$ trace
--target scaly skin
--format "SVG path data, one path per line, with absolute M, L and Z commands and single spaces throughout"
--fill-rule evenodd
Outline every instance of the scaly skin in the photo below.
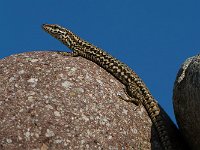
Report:
M 42 26 L 44 30 L 54 37 L 59 40 L 65 45 L 73 51 L 72 53 L 65 52 L 61 52 L 63 55 L 80 56 L 92 61 L 93 62 L 97 64 L 106 70 L 119 80 L 121 82 L 125 85 L 126 88 L 126 92 L 131 99 L 128 101 L 132 101 L 134 104 L 139 105 L 143 105 L 156 128 L 158 132 L 159 137 L 164 149 L 168 150 L 173 148 L 172 147 L 171 142 L 167 132 L 166 127 L 160 114 L 160 109 L 156 101 L 151 94 L 146 86 L 137 74 L 131 69 L 129 67 L 101 49 L 93 45 L 82 39 L 67 29 L 55 24 L 45 24 Z

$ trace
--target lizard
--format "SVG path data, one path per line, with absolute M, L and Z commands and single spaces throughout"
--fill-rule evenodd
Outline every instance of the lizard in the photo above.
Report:
M 71 52 L 58 52 L 66 56 L 74 56 L 72 57 L 80 56 L 85 58 L 97 64 L 103 68 L 111 74 L 121 82 L 125 87 L 125 91 L 129 99 L 127 100 L 132 102 L 138 106 L 143 105 L 147 112 L 158 133 L 158 135 L 164 149 L 168 150 L 172 149 L 172 146 L 167 128 L 162 118 L 160 113 L 160 109 L 156 101 L 145 84 L 139 76 L 130 68 L 125 64 L 120 61 L 103 50 L 82 39 L 69 30 L 56 24 L 43 24 L 42 27 L 45 31 L 60 41 L 70 49 L 73 51 Z

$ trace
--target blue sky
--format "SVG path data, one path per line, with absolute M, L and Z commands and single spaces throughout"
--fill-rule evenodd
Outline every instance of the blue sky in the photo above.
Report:
M 51 37 L 41 29 L 41 24 L 46 23 L 59 24 L 71 30 L 84 39 L 100 47 L 130 66 L 144 81 L 153 95 L 173 120 L 175 120 L 172 103 L 172 94 L 174 81 L 179 68 L 186 58 L 198 54 L 200 49 L 200 1 L 172 0 L 165 1 L 155 0 L 156 1 L 143 0 L 139 1 L 129 0 L 124 1 L 120 0 L 103 0 L 99 1 L 89 0 L 59 0 L 61 1 L 53 0 L 44 1 L 38 0 L 31 1 L 23 0 L 17 1 L 5 0 L 1 0 L 0 5 L 0 28 L 1 32 L 0 41 L 0 59 L 12 54 L 21 53 L 29 51 L 42 50 L 69 50 L 59 42 Z

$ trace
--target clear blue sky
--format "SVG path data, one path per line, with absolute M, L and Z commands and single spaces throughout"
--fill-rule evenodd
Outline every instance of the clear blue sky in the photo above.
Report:
M 99 1 L 89 0 L 50 0 L 46 1 L 38 0 L 31 1 L 23 0 L 1 0 L 0 5 L 0 28 L 1 32 L 0 39 L 0 58 L 8 56 L 12 54 L 21 53 L 28 51 L 41 50 L 69 50 L 59 42 L 51 37 L 41 29 L 41 24 L 46 23 L 58 24 L 68 28 L 83 38 L 100 47 L 130 66 L 145 82 L 153 95 L 175 122 L 172 103 L 172 94 L 174 81 L 178 70 L 183 61 L 189 57 L 198 54 L 200 50 L 200 1 L 190 0 L 191 1 L 181 0 L 173 0 L 163 1 L 157 0 L 153 1 L 147 0 L 111 0 L 103 0 Z

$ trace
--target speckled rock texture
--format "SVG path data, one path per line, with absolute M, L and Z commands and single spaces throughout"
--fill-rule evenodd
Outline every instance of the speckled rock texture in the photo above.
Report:
M 31 52 L 11 56 L 4 59 L 0 60 L 0 150 L 23 150 L 35 150 L 90 149 L 108 149 L 112 150 L 121 149 L 147 150 L 151 149 L 156 150 L 162 150 L 161 145 L 159 141 L 157 133 L 151 121 L 143 107 L 137 107 L 132 103 L 120 99 L 118 95 L 126 96 L 123 89 L 125 87 L 119 81 L 99 66 L 92 62 L 80 57 L 65 57 L 53 52 Z M 163 116 L 167 116 L 164 112 Z M 173 131 L 172 135 L 176 135 Z M 177 142 L 177 138 L 173 141 Z M 169 125 L 169 130 L 172 128 Z
M 192 149 L 199 150 L 200 148 L 200 95 L 200 55 L 199 55 L 189 58 L 184 62 L 179 71 L 174 85 L 173 100 L 174 110 L 177 122 L 183 135 L 188 142 L 191 148 Z

